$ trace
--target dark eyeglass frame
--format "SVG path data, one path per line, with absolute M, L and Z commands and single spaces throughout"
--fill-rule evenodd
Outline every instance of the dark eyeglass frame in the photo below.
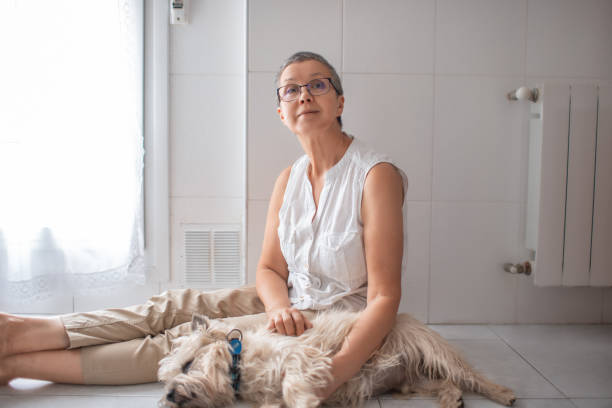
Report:
M 314 78 L 307 83 L 303 85 L 295 84 L 287 84 L 276 89 L 277 98 L 279 103 L 282 102 L 292 102 L 300 98 L 302 88 L 305 87 L 311 96 L 316 96 L 311 93 L 311 83 L 316 80 L 326 79 L 329 83 L 334 90 L 339 94 L 338 90 L 334 84 L 331 77 L 325 77 L 321 78 Z M 280 95 L 280 89 L 287 87 L 288 86 L 298 86 L 300 92 L 297 94 L 296 98 L 287 101 L 282 99 Z M 323 95 L 329 92 L 329 90 L 325 92 L 317 95 Z

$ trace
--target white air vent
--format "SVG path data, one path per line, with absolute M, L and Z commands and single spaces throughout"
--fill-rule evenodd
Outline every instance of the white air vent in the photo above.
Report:
M 186 287 L 210 289 L 236 287 L 243 284 L 242 273 L 241 234 L 240 225 L 229 224 L 221 225 L 195 224 L 183 225 L 184 249 L 182 259 L 183 280 Z

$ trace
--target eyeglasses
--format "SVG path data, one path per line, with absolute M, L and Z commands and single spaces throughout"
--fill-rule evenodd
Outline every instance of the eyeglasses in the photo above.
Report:
M 318 78 L 310 81 L 306 85 L 290 84 L 277 88 L 277 94 L 279 101 L 289 102 L 295 100 L 300 96 L 302 87 L 306 87 L 309 93 L 313 96 L 326 94 L 332 87 L 337 93 L 338 91 L 331 81 L 331 78 Z

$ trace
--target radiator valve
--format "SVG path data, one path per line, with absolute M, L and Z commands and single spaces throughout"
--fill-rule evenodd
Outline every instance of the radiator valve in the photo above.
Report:
M 514 274 L 520 274 L 531 275 L 531 266 L 530 262 L 525 262 L 523 263 L 515 264 L 509 263 L 505 263 L 503 267 L 506 272 Z

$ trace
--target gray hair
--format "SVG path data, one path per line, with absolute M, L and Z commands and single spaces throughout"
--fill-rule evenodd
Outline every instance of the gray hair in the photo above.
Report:
M 285 60 L 276 74 L 274 80 L 275 84 L 278 86 L 280 78 L 285 69 L 291 64 L 311 60 L 317 61 L 324 65 L 329 69 L 331 76 L 331 82 L 338 95 L 343 95 L 343 90 L 340 78 L 333 66 L 322 56 L 313 52 L 301 51 L 295 53 Z M 338 116 L 337 121 L 342 129 L 342 121 L 340 116 Z M 280 105 L 280 101 L 277 97 L 277 105 Z

